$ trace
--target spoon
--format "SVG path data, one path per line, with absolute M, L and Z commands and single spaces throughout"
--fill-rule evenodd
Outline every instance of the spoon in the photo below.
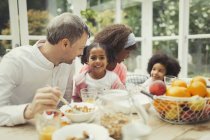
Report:
M 63 104 L 68 106 L 68 107 L 72 108 L 70 104 L 64 97 L 60 96 L 60 100 Z
M 61 96 L 60 97 L 60 101 L 66 105 L 69 105 L 69 103 L 66 99 Z

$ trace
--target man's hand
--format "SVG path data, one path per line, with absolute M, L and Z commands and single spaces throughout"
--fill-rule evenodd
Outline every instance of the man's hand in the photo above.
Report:
M 31 104 L 27 104 L 29 105 L 25 108 L 24 114 L 24 118 L 26 119 L 30 119 L 34 118 L 35 114 L 43 111 L 48 109 L 52 109 L 56 108 L 58 102 L 61 95 L 61 91 L 56 87 L 43 87 L 45 88 L 38 89 L 35 95 Z

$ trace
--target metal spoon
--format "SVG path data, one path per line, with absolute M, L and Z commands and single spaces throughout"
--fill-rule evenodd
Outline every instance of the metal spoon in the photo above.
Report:
M 69 103 L 66 99 L 61 96 L 60 97 L 60 101 L 66 105 L 69 105 Z

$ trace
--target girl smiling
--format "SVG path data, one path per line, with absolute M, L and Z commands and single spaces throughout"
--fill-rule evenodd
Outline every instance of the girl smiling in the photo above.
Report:
M 117 74 L 113 72 L 106 69 L 107 66 L 110 61 L 107 50 L 105 45 L 97 43 L 92 43 L 92 44 L 88 46 L 85 48 L 81 59 L 83 64 L 85 63 L 86 64 L 90 67 L 89 68 L 88 70 L 83 72 L 76 77 L 75 80 L 75 90 L 74 95 L 73 97 L 74 101 L 81 101 L 80 92 L 81 89 L 85 88 L 89 88 L 98 90 L 113 89 L 124 89 L 125 87 L 120 80 Z

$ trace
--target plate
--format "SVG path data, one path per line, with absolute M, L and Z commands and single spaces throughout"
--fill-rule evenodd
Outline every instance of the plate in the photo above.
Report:
M 91 134 L 94 138 L 94 140 L 108 140 L 109 138 L 109 134 L 107 129 L 102 126 L 95 124 L 82 123 L 78 124 L 73 124 L 66 126 L 62 127 L 62 128 L 55 131 L 52 137 L 52 140 L 65 140 L 69 137 L 81 137 L 83 136 L 83 132 L 85 131 L 89 134 Z

